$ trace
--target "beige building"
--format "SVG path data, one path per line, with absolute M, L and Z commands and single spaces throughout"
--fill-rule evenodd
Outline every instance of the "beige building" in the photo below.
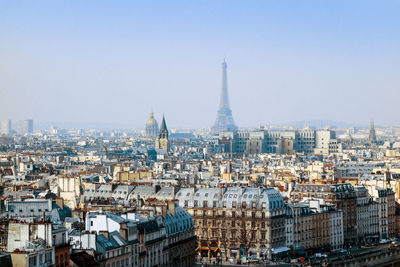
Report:
M 285 218 L 286 210 L 281 193 L 272 188 L 242 188 L 234 187 L 232 188 L 202 188 L 195 190 L 191 188 L 185 188 L 180 190 L 176 196 L 179 201 L 179 205 L 185 208 L 192 216 L 198 238 L 198 252 L 200 256 L 210 259 L 220 257 L 224 259 L 232 258 L 237 259 L 248 256 L 258 258 L 271 257 L 274 250 L 285 250 Z

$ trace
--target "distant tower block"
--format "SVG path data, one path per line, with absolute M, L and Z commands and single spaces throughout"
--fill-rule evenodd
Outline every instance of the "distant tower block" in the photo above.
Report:
M 222 86 L 220 102 L 219 108 L 217 113 L 217 117 L 214 125 L 213 125 L 211 129 L 215 132 L 231 130 L 237 130 L 238 128 L 235 123 L 232 114 L 229 103 L 227 83 L 227 65 L 225 61 L 222 64 L 223 73 L 222 78 Z
M 369 141 L 374 142 L 376 141 L 376 132 L 374 127 L 374 123 L 372 119 L 371 122 L 369 134 Z

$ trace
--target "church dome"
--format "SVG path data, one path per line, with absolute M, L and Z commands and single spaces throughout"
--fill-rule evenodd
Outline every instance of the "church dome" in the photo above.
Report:
M 147 120 L 146 125 L 158 125 L 156 120 L 154 119 L 154 115 L 152 111 L 150 114 L 150 118 Z
M 146 122 L 146 126 L 145 130 L 146 134 L 146 137 L 154 138 L 157 137 L 158 133 L 158 124 L 156 120 L 155 121 L 153 112 L 150 113 L 150 117 Z

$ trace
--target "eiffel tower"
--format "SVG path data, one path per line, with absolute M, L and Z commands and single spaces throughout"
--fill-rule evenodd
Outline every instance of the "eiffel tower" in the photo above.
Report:
M 225 60 L 224 58 L 224 62 L 222 64 L 222 71 L 223 69 L 222 78 L 222 86 L 220 102 L 219 108 L 217 113 L 217 117 L 215 122 L 211 129 L 214 132 L 237 130 L 238 128 L 235 123 L 233 118 L 231 109 L 230 108 L 228 96 L 227 81 L 227 65 Z

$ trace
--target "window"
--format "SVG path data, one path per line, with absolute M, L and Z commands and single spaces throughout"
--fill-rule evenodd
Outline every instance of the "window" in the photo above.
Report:
M 51 252 L 47 252 L 45 255 L 45 262 L 47 263 L 51 263 L 52 259 L 52 253 Z
M 90 225 L 93 226 L 93 221 L 90 221 Z

